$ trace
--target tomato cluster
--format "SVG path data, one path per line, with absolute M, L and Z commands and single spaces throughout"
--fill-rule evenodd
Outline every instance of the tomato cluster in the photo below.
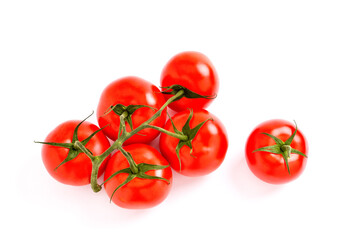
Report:
M 146 80 L 134 76 L 124 77 L 110 83 L 102 92 L 97 109 L 97 118 L 99 127 L 87 121 L 68 121 L 59 125 L 47 136 L 42 149 L 42 156 L 45 167 L 56 180 L 68 185 L 82 185 L 91 184 L 93 191 L 98 192 L 104 187 L 108 195 L 116 205 L 126 208 L 150 208 L 162 202 L 170 192 L 172 180 L 172 170 L 186 176 L 201 176 L 211 173 L 219 167 L 225 158 L 228 147 L 227 133 L 219 118 L 205 110 L 218 94 L 219 80 L 214 66 L 206 56 L 197 52 L 183 52 L 170 59 L 163 69 L 160 80 L 161 90 Z M 286 183 L 298 177 L 304 169 L 307 159 L 307 144 L 304 136 L 295 125 L 283 120 L 270 120 L 257 126 L 248 138 L 246 146 L 246 157 L 249 168 L 257 177 L 266 182 L 274 184 Z M 159 149 L 148 145 L 159 136 Z M 98 178 L 104 171 L 104 183 L 98 184 Z M 171 117 L 167 111 L 167 106 L 175 112 Z
M 160 82 L 161 90 L 146 80 L 134 76 L 124 77 L 110 83 L 102 92 L 97 109 L 98 127 L 85 120 L 81 121 L 69 121 L 60 125 L 51 132 L 46 139 L 42 150 L 43 160 L 47 170 L 56 180 L 69 185 L 80 185 L 91 184 L 92 189 L 96 192 L 101 190 L 103 185 L 111 200 L 117 205 L 126 208 L 148 208 L 157 205 L 166 198 L 171 188 L 172 176 L 172 169 L 185 176 L 199 176 L 211 173 L 220 166 L 224 159 L 228 148 L 228 140 L 224 126 L 217 117 L 205 109 L 217 95 L 219 82 L 215 68 L 206 56 L 197 52 L 183 52 L 170 59 L 163 69 Z M 149 145 L 160 133 L 159 150 Z M 98 184 L 98 178 L 104 171 L 104 180 L 103 184 Z M 167 113 L 167 106 L 176 112 L 172 117 Z

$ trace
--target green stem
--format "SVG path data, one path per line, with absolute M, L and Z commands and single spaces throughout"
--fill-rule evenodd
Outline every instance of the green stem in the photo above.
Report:
M 128 112 L 126 111 L 122 113 L 120 117 L 120 125 L 118 135 L 118 140 L 121 136 L 122 131 L 123 132 L 123 136 L 126 132 L 126 129 L 125 120 L 128 116 Z
M 105 158 L 102 159 L 98 156 L 93 156 L 93 155 L 80 141 L 76 141 L 74 145 L 75 147 L 79 149 L 83 152 L 91 159 L 92 164 L 91 179 L 90 177 L 91 188 L 92 188 L 94 192 L 98 192 L 101 190 L 101 186 L 99 185 L 97 181 L 99 168 L 101 164 Z
M 91 160 L 93 162 L 95 157 L 93 155 L 80 141 L 75 141 L 74 146 L 75 148 L 79 149 L 87 155 Z
M 139 170 L 137 165 L 134 161 L 131 155 L 121 147 L 117 148 L 119 149 L 124 156 L 125 156 L 129 163 L 130 167 L 132 173 L 134 174 L 138 173 Z
M 155 129 L 170 136 L 171 136 L 183 141 L 187 141 L 188 140 L 188 136 L 180 134 L 177 134 L 169 131 L 157 126 L 149 125 L 146 127 L 150 128 Z
M 291 153 L 291 151 L 292 149 L 290 145 L 283 145 L 282 144 L 281 149 L 283 151 L 283 155 L 284 153 L 289 160 Z
M 282 144 L 281 149 L 283 152 L 283 154 L 282 155 L 285 161 L 285 164 L 287 168 L 288 173 L 291 174 L 289 166 L 289 161 L 288 161 L 290 157 L 292 148 L 291 147 L 290 145 L 283 145 Z
M 116 150 L 119 143 L 118 142 L 120 141 L 116 140 L 111 146 L 100 155 L 98 157 L 99 161 L 101 161 L 101 162 L 107 157 L 115 150 Z
M 91 163 L 93 163 L 92 165 L 91 180 L 91 187 L 94 192 L 99 192 L 102 188 L 98 183 L 97 178 L 98 180 L 98 174 L 99 168 L 101 164 L 98 160 L 96 160 Z
M 171 103 L 184 94 L 184 92 L 183 90 L 179 90 L 175 95 L 168 99 L 164 105 L 154 114 L 151 118 L 144 122 L 139 126 L 128 134 L 128 136 L 123 140 L 126 140 L 131 137 L 135 134 L 142 130 L 146 128 L 149 128 L 150 123 L 160 116 L 161 115 L 163 110 Z

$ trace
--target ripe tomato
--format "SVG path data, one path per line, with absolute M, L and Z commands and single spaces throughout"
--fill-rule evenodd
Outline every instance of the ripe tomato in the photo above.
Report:
M 121 104 L 126 106 L 133 105 L 146 105 L 150 107 L 143 107 L 136 110 L 131 117 L 133 128 L 137 127 L 141 124 L 149 119 L 165 102 L 165 100 L 158 88 L 149 82 L 137 77 L 124 77 L 113 82 L 106 87 L 102 93 L 97 110 L 97 117 L 99 125 L 101 128 L 107 125 L 103 130 L 106 136 L 107 136 L 114 141 L 118 138 L 118 134 L 120 122 L 120 118 L 114 111 L 108 112 L 111 106 L 115 106 L 117 104 Z M 158 136 L 159 132 L 153 129 L 145 129 L 128 139 L 124 144 L 141 143 L 148 143 Z M 157 126 L 162 127 L 166 120 L 166 110 L 164 110 L 161 115 L 150 124 Z M 126 121 L 126 127 L 127 131 L 131 131 L 130 125 Z
M 190 52 L 183 52 L 176 55 L 167 63 L 162 72 L 161 79 L 161 87 L 168 87 L 176 84 L 181 85 L 196 93 L 206 96 L 216 96 L 219 86 L 219 80 L 214 66 L 206 56 L 198 52 Z M 214 98 L 181 98 L 181 99 L 170 104 L 169 107 L 177 112 L 186 110 L 187 108 L 198 109 L 206 108 Z M 172 96 L 170 95 L 165 95 L 166 100 Z M 165 90 L 165 88 L 161 90 Z
M 59 166 L 66 158 L 70 150 L 67 148 L 48 145 L 44 144 L 42 148 L 42 158 L 45 166 L 50 175 L 58 181 L 65 184 L 79 186 L 89 184 L 91 175 L 92 166 L 92 162 L 84 153 L 80 153 L 73 159 Z M 63 123 L 58 126 L 46 137 L 45 142 L 66 143 L 71 143 L 73 138 L 75 128 L 81 122 L 76 120 L 72 120 Z M 101 155 L 106 149 L 110 147 L 109 141 L 103 133 L 100 131 L 93 136 L 85 146 L 88 149 L 95 155 Z M 77 133 L 79 142 L 88 138 L 93 132 L 100 130 L 96 125 L 85 121 L 80 126 Z M 100 167 L 98 175 L 99 176 L 103 173 L 108 157 L 103 162 Z
M 290 146 L 293 149 L 288 160 L 288 167 L 282 155 L 264 151 L 254 151 L 260 148 L 277 145 L 276 144 L 275 140 L 263 133 L 271 134 L 284 142 L 295 132 L 296 127 L 288 121 L 275 119 L 264 122 L 259 125 L 253 130 L 248 139 L 246 145 L 246 157 L 249 168 L 257 177 L 266 182 L 274 184 L 282 184 L 296 179 L 303 171 L 307 162 L 307 158 L 295 152 L 295 150 L 299 151 L 305 155 L 306 155 L 308 151 L 307 142 L 304 136 L 300 130 L 297 131 Z
M 159 144 L 161 153 L 169 162 L 172 168 L 183 175 L 190 176 L 199 176 L 209 174 L 220 166 L 224 159 L 228 148 L 228 141 L 226 132 L 224 126 L 217 117 L 207 111 L 207 110 L 202 109 L 193 111 L 193 118 L 190 120 L 189 125 L 191 129 L 204 121 L 208 120 L 199 130 L 191 143 L 192 145 L 192 151 L 186 144 L 179 150 L 180 161 L 176 153 L 176 148 L 180 140 L 166 134 L 161 134 Z M 179 130 L 184 126 L 190 114 L 189 110 L 177 113 L 173 116 L 172 120 L 176 128 Z M 164 128 L 169 131 L 174 132 L 174 129 L 170 120 L 166 124 Z
M 135 209 L 149 208 L 157 205 L 163 201 L 167 196 L 171 188 L 172 176 L 172 171 L 170 167 L 165 168 L 158 170 L 151 170 L 146 172 L 146 174 L 166 179 L 170 182 L 158 179 L 149 179 L 135 178 L 117 190 L 116 189 L 120 184 L 124 182 L 129 175 L 128 173 L 121 173 L 115 176 L 108 181 L 106 181 L 111 175 L 118 171 L 129 167 L 129 163 L 122 153 L 119 151 L 112 156 L 107 165 L 104 177 L 105 181 L 104 185 L 108 196 L 112 197 L 112 201 L 117 205 L 124 208 Z M 145 144 L 133 144 L 124 147 L 124 150 L 130 153 L 137 165 L 143 163 L 166 166 L 169 164 L 164 157 L 154 148 Z M 113 196 L 112 195 L 115 190 L 116 190 Z

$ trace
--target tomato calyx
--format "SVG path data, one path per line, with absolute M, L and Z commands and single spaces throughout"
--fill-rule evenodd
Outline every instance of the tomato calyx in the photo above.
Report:
M 130 105 L 126 106 L 121 104 L 117 104 L 113 106 L 110 106 L 108 110 L 103 114 L 106 115 L 112 111 L 117 115 L 120 117 L 123 116 L 123 120 L 128 123 L 131 129 L 131 132 L 133 129 L 132 116 L 135 111 L 141 108 L 147 107 L 148 108 L 152 108 L 150 109 L 155 110 L 157 109 L 147 105 Z
M 180 172 L 181 170 L 181 166 L 180 151 L 182 147 L 187 146 L 190 148 L 190 155 L 195 158 L 196 157 L 192 155 L 193 149 L 192 142 L 195 137 L 200 129 L 207 121 L 211 120 L 213 121 L 212 117 L 200 123 L 193 128 L 190 128 L 190 122 L 193 117 L 193 111 L 194 110 L 190 109 L 190 113 L 188 118 L 183 127 L 182 126 L 182 131 L 179 131 L 176 127 L 171 117 L 169 117 L 170 120 L 173 127 L 174 131 L 176 134 L 186 136 L 184 139 L 180 139 L 177 146 L 176 147 L 176 152 L 179 162 Z
M 297 125 L 295 121 L 294 120 L 295 126 L 295 130 L 291 136 L 285 141 L 283 141 L 275 136 L 268 133 L 260 133 L 272 138 L 275 142 L 276 144 L 274 145 L 262 147 L 255 150 L 252 152 L 259 152 L 259 151 L 272 153 L 275 154 L 279 154 L 283 156 L 288 173 L 291 174 L 290 172 L 289 163 L 288 159 L 289 160 L 292 153 L 297 154 L 303 156 L 307 158 L 306 154 L 303 153 L 298 150 L 293 148 L 290 146 L 297 132 Z
M 207 95 L 201 95 L 192 91 L 185 87 L 177 84 L 172 85 L 167 87 L 160 87 L 166 90 L 160 92 L 163 94 L 175 95 L 179 92 L 182 91 L 183 93 L 182 95 L 178 97 L 175 101 L 176 101 L 184 97 L 189 98 L 198 98 L 213 99 L 217 97 L 217 94 L 205 96 Z
M 119 185 L 117 187 L 112 193 L 110 200 L 110 203 L 116 191 L 134 179 L 137 178 L 143 179 L 158 180 L 164 181 L 170 184 L 170 182 L 168 179 L 156 176 L 146 174 L 146 172 L 150 171 L 151 170 L 160 170 L 169 167 L 169 165 L 164 166 L 162 165 L 156 165 L 144 163 L 139 163 L 141 164 L 136 164 L 137 170 L 136 172 L 133 171 L 131 167 L 125 168 L 115 172 L 101 184 L 101 186 L 110 180 L 117 175 L 123 173 L 127 173 L 128 175 L 126 179 Z M 128 155 L 132 155 L 131 154 L 127 152 Z M 125 155 L 126 159 L 128 156 Z
M 69 151 L 66 157 L 54 170 L 55 171 L 61 166 L 66 163 L 76 158 L 79 154 L 84 152 L 82 149 L 78 148 L 76 142 L 79 142 L 84 146 L 90 141 L 92 137 L 93 137 L 106 126 L 102 128 L 97 130 L 85 139 L 81 141 L 79 141 L 78 136 L 78 130 L 82 123 L 86 121 L 89 117 L 93 115 L 93 111 L 90 115 L 83 120 L 75 127 L 71 143 L 65 143 L 49 142 L 45 142 L 35 141 L 35 143 L 37 143 L 49 145 L 57 147 L 60 147 L 69 149 Z M 87 149 L 87 151 L 89 151 L 90 152 L 91 151 Z

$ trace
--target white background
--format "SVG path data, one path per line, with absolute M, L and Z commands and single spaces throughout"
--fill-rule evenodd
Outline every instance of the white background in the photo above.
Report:
M 1 235 L 12 234 L 5 239 L 28 239 L 36 237 L 52 239 L 197 239 L 217 238 L 242 239 L 324 239 L 331 237 L 338 239 L 358 239 L 359 196 L 358 118 L 359 40 L 359 2 L 342 0 L 262 1 L 88 1 L 14 1 L 0 2 L 0 27 L 1 181 Z M 43 166 L 41 158 L 41 147 L 32 141 L 43 140 L 54 127 L 68 119 L 82 119 L 96 109 L 99 97 L 104 87 L 117 78 L 130 75 L 141 77 L 158 85 L 162 68 L 173 55 L 186 50 L 199 51 L 208 56 L 216 67 L 220 80 L 220 90 L 209 110 L 220 118 L 226 126 L 230 143 L 227 156 L 221 167 L 210 175 L 198 178 L 189 178 L 175 174 L 172 192 L 160 206 L 147 210 L 127 210 L 110 203 L 105 191 L 94 194 L 89 186 L 77 187 L 63 185 L 52 179 Z M 267 184 L 254 177 L 246 165 L 243 153 L 245 141 L 251 130 L 259 123 L 272 118 L 294 119 L 308 140 L 310 149 L 307 168 L 295 182 L 280 186 Z

